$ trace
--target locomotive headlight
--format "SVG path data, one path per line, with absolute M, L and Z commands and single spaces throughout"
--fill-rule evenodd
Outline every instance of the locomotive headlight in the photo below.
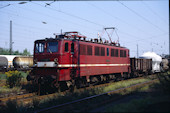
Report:
M 37 67 L 37 59 L 34 59 L 33 61 L 34 65 L 32 66 Z
M 34 64 L 37 64 L 37 59 L 34 59 Z

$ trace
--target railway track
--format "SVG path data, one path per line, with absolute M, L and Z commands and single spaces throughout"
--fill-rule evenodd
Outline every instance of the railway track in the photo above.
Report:
M 119 93 L 124 92 L 129 89 L 134 89 L 132 90 L 145 86 L 143 85 L 148 85 L 153 83 L 154 82 L 158 81 L 157 79 L 153 79 L 155 80 L 148 81 L 141 83 L 136 84 L 123 88 L 117 89 L 112 91 L 108 91 L 108 92 L 96 95 L 95 95 L 88 97 L 84 98 L 69 102 L 54 106 L 42 109 L 35 111 L 35 113 L 39 113 L 60 112 L 67 112 L 69 111 L 74 112 L 78 111 L 79 112 L 88 111 L 95 108 L 96 107 L 98 107 L 102 105 L 113 101 L 118 99 L 122 97 L 123 96 L 118 95 Z M 95 102 L 95 104 L 91 105 L 90 106 L 91 102 Z M 89 105 L 85 107 L 80 107 L 85 105 Z M 100 102 L 97 101 L 100 100 Z
M 13 96 L 2 98 L 0 98 L 0 103 L 4 103 L 9 100 L 17 100 L 21 99 L 28 98 L 32 97 L 36 95 L 35 93 L 27 93 L 29 94 L 25 94 Z
M 35 94 L 37 93 L 27 93 L 29 94 L 24 94 L 13 96 L 2 98 L 0 98 L 0 102 L 1 104 L 5 104 L 8 100 L 17 100 L 17 102 L 21 102 L 25 104 L 32 103 L 34 98 L 35 99 L 41 100 L 45 98 L 50 98 L 56 95 L 56 93 L 45 95 L 43 95 L 39 96 Z M 109 83 L 101 84 L 93 86 L 83 88 L 77 89 L 76 90 L 76 91 L 80 92 L 84 92 L 82 91 L 96 88 L 105 87 L 110 85 L 114 83 L 115 82 L 111 82 Z M 123 81 L 135 80 L 139 79 L 143 79 L 145 76 L 141 77 L 135 78 L 132 79 L 122 80 Z M 70 91 L 66 91 L 64 92 L 60 92 L 60 94 L 68 93 Z M 146 76 L 148 77 L 155 78 L 152 76 L 156 76 L 154 75 L 149 75 L 151 76 Z

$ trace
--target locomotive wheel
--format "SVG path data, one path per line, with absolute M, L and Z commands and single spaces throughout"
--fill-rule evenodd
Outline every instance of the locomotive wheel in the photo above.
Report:
M 62 92 L 68 89 L 67 84 L 66 82 L 60 82 L 59 85 L 59 91 Z
M 71 85 L 69 88 L 70 93 L 71 92 L 74 92 L 74 89 L 76 89 L 76 86 L 75 85 Z

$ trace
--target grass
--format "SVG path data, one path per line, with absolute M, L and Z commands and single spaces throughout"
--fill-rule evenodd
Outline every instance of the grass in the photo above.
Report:
M 6 85 L 6 74 L 1 72 L 0 73 L 0 94 L 14 93 L 16 93 L 20 92 L 20 91 L 22 87 L 17 87 L 11 88 L 10 89 L 8 85 Z M 27 81 L 26 78 L 26 77 L 29 73 L 29 71 L 26 72 L 20 71 L 22 76 L 24 77 L 21 79 L 21 84 L 23 84 Z
M 151 90 L 145 96 L 140 98 L 141 99 L 132 99 L 132 100 L 128 102 L 115 105 L 111 106 L 104 111 L 107 112 L 113 112 L 111 113 L 118 112 L 170 112 L 170 107 L 169 109 L 170 101 L 170 73 L 166 73 L 168 74 L 158 74 L 157 77 L 159 80 L 160 81 L 156 83 L 148 86 L 143 87 L 139 89 L 138 88 L 138 92 L 144 92 L 148 90 Z
M 5 79 L 6 79 L 6 75 L 2 72 L 0 72 L 0 80 Z
M 0 94 L 5 94 L 12 93 L 16 93 L 20 92 L 21 88 L 21 87 L 8 88 L 7 86 L 2 86 L 4 87 L 0 87 Z
M 117 82 L 110 85 L 104 88 L 104 92 L 109 92 L 107 91 L 115 90 L 121 88 L 130 86 L 135 84 L 145 82 L 150 80 L 148 79 L 143 78 L 145 79 L 140 79 L 133 81 L 135 80 L 129 80 L 124 82 L 124 81 Z
M 56 93 L 56 95 L 52 97 L 43 99 L 44 100 L 40 100 L 39 107 L 41 108 L 48 107 L 54 105 L 62 104 L 63 103 L 72 101 L 83 98 L 88 97 L 90 96 L 99 94 L 114 90 L 125 87 L 135 84 L 140 83 L 147 81 L 149 81 L 149 79 L 145 78 L 147 79 L 140 79 L 133 81 L 135 80 L 122 81 L 116 82 L 111 84 L 111 85 L 103 87 L 99 87 L 91 89 L 86 89 L 83 91 L 79 92 L 79 90 L 74 91 L 74 93 L 68 93 L 62 94 Z M 95 100 L 92 102 L 88 104 L 95 104 L 97 101 L 97 103 L 103 99 L 98 99 L 100 100 Z M 128 92 L 130 92 L 133 90 L 130 90 L 126 91 L 126 93 L 123 94 L 126 94 Z M 36 107 L 37 109 L 37 106 Z
M 90 96 L 107 92 L 113 90 L 118 89 L 123 87 L 127 87 L 131 85 L 143 82 L 148 81 L 151 79 L 149 78 L 142 78 L 144 79 L 139 79 L 133 80 L 133 79 L 125 81 L 121 81 L 113 83 L 108 86 L 102 87 L 98 87 L 91 89 L 84 89 L 84 90 L 80 92 L 79 90 L 75 90 L 74 93 L 66 92 L 62 94 L 61 93 L 57 93 L 52 97 L 50 97 L 39 100 L 35 98 L 33 99 L 33 103 L 25 106 L 26 105 L 22 105 L 19 107 L 17 107 L 17 111 L 20 112 L 20 111 L 29 112 L 34 112 L 34 110 L 35 110 L 48 107 L 55 105 L 56 105 L 72 101 L 83 98 Z M 137 104 L 141 103 L 142 107 L 146 107 L 142 105 L 147 105 L 146 103 L 151 100 L 152 100 L 152 97 L 148 97 L 143 100 L 134 100 L 128 104 L 126 105 L 132 107 L 137 106 L 136 104 Z M 90 101 L 89 100 L 87 105 L 87 103 L 82 105 L 87 107 L 95 105 L 97 103 L 99 103 L 105 99 L 109 99 L 108 97 L 104 97 L 96 100 Z M 149 86 L 145 86 L 137 90 L 138 91 L 142 91 L 140 92 L 147 90 L 151 88 Z M 121 109 L 121 108 L 122 105 L 116 107 L 119 108 L 122 110 L 117 109 L 119 110 L 116 111 L 128 111 L 128 106 L 127 109 L 125 104 L 124 107 Z M 123 93 L 123 95 L 125 95 L 134 91 L 134 90 L 129 89 L 129 90 Z M 78 109 L 82 107 L 81 104 L 79 105 L 77 105 L 77 107 Z M 108 111 L 113 111 L 113 108 L 109 108 Z M 138 108 L 136 108 L 136 112 L 137 111 Z M 67 108 L 66 111 L 68 110 Z M 120 95 L 122 95 L 121 93 Z M 19 106 L 18 104 L 17 106 Z M 139 106 L 140 108 L 140 104 Z M 114 109 L 115 111 L 115 108 Z M 135 109 L 134 110 L 135 112 Z
M 154 107 L 155 108 L 148 107 L 150 106 L 161 103 L 170 103 L 166 100 L 169 100 L 169 96 L 156 96 L 154 97 L 150 96 L 146 96 L 146 97 L 139 99 L 134 99 L 126 103 L 119 104 L 115 105 L 112 107 L 108 108 L 105 112 L 113 112 L 111 113 L 118 112 L 149 112 L 147 111 L 151 112 L 162 112 L 160 111 L 156 108 Z M 165 108 L 164 111 L 167 111 L 168 109 L 169 108 Z M 157 111 L 153 110 L 156 109 L 158 110 Z M 159 107 L 161 107 L 160 104 Z M 170 112 L 170 109 L 169 110 Z

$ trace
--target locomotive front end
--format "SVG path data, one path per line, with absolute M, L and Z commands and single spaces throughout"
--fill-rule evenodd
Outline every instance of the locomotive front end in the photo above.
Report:
M 60 48 L 61 40 L 57 39 L 46 39 L 42 40 L 36 40 L 34 44 L 34 64 L 33 69 L 27 77 L 27 80 L 32 82 L 34 85 L 39 87 L 39 88 L 43 86 L 47 88 L 43 88 L 45 91 L 45 89 L 49 89 L 51 87 L 59 87 L 57 86 L 58 78 L 59 74 L 57 73 L 59 72 L 58 69 L 59 60 L 61 55 Z

